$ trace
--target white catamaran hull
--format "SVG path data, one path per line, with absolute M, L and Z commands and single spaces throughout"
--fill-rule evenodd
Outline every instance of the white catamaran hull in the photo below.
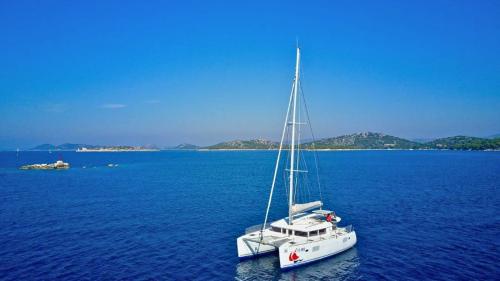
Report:
M 241 259 L 250 258 L 270 253 L 278 250 L 277 249 L 277 248 L 273 246 L 264 244 L 249 240 L 249 239 L 248 235 L 245 235 L 238 238 L 237 241 L 238 257 Z
M 289 242 L 284 244 L 279 247 L 279 251 L 280 267 L 283 269 L 291 268 L 330 257 L 347 250 L 351 248 L 356 244 L 357 240 L 355 231 L 352 231 L 345 235 L 324 239 L 314 242 L 308 242 L 305 244 L 293 244 Z

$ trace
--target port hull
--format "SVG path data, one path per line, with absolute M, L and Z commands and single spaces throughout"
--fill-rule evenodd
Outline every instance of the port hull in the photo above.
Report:
M 264 244 L 249 240 L 248 234 L 237 238 L 238 257 L 241 259 L 247 259 L 257 257 L 268 254 L 278 251 L 276 247 Z

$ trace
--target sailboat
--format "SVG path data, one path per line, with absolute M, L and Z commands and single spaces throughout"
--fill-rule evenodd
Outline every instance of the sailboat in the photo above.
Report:
M 257 257 L 264 254 L 278 253 L 280 266 L 283 270 L 299 266 L 330 257 L 352 248 L 356 243 L 357 239 L 355 231 L 351 225 L 343 227 L 337 226 L 341 219 L 334 211 L 324 209 L 322 200 L 303 202 L 299 203 L 297 199 L 297 190 L 301 189 L 299 177 L 308 172 L 300 166 L 305 156 L 301 156 L 301 130 L 300 109 L 298 103 L 303 100 L 305 105 L 300 79 L 300 48 L 297 46 L 295 74 L 282 133 L 270 192 L 263 224 L 247 228 L 244 235 L 237 238 L 237 245 L 238 255 L 240 259 Z M 283 182 L 288 196 L 288 217 L 268 223 L 270 209 L 277 181 L 277 175 L 281 162 L 281 157 L 285 149 L 288 153 L 286 160 L 285 178 Z M 312 147 L 308 147 L 315 154 L 313 137 Z M 289 141 L 285 143 L 285 135 L 290 137 Z M 306 108 L 307 120 L 310 124 L 308 113 Z M 318 175 L 318 187 L 321 188 L 319 184 L 319 172 Z M 317 159 L 315 155 L 315 162 L 317 166 Z

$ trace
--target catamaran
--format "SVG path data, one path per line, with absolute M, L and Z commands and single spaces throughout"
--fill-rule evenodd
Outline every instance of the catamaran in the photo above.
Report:
M 296 58 L 295 75 L 289 100 L 285 121 L 283 128 L 270 192 L 263 224 L 247 228 L 245 234 L 237 238 L 238 258 L 249 258 L 275 252 L 279 254 L 280 268 L 286 269 L 327 258 L 352 248 L 357 242 L 356 234 L 351 225 L 343 227 L 337 225 L 342 219 L 332 211 L 324 209 L 322 200 L 303 202 L 299 203 L 297 199 L 297 191 L 301 182 L 300 177 L 308 172 L 307 168 L 303 170 L 304 157 L 301 153 L 301 127 L 300 112 L 297 107 L 302 100 L 305 105 L 305 100 L 300 82 L 300 48 L 296 49 Z M 285 170 L 286 176 L 283 182 L 287 191 L 288 203 L 288 217 L 268 223 L 270 209 L 274 193 L 283 149 L 288 152 L 284 166 L 289 166 Z M 311 128 L 311 134 L 313 138 L 312 144 L 307 147 L 314 155 L 317 173 L 317 158 L 315 153 L 314 136 Z M 308 113 L 306 108 L 307 120 L 310 124 Z M 289 140 L 285 143 L 285 136 L 289 136 Z M 319 184 L 319 172 L 318 177 L 318 187 L 321 188 Z

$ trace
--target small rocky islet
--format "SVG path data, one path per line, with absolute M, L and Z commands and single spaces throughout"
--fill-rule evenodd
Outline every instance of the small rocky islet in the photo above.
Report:
M 59 160 L 54 163 L 48 164 L 34 164 L 24 165 L 19 168 L 22 170 L 45 170 L 64 169 L 69 169 L 70 166 L 69 163 L 66 163 L 61 160 Z

